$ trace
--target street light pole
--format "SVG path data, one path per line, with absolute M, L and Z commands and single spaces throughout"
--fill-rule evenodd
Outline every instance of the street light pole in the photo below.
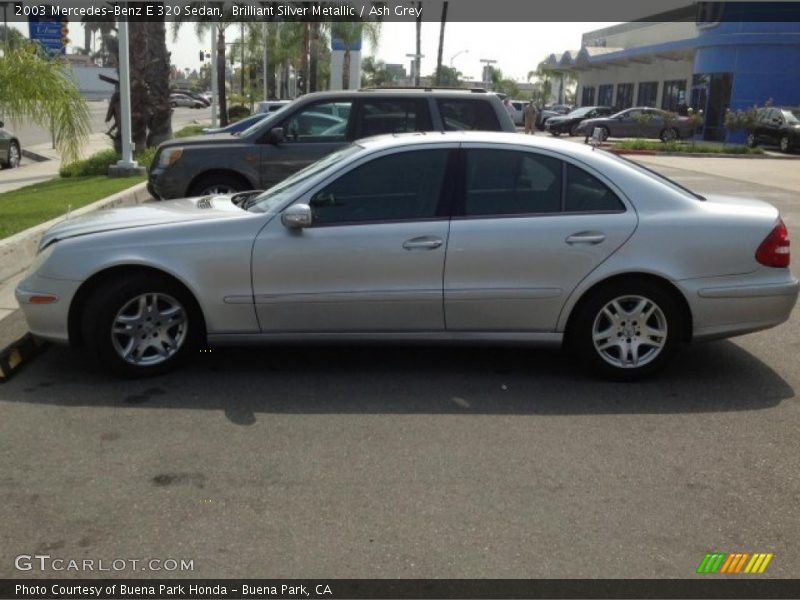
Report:
M 125 18 L 119 20 L 118 27 L 119 66 L 121 136 L 121 143 L 122 159 L 109 168 L 109 176 L 127 176 L 140 174 L 144 172 L 144 168 L 139 166 L 133 158 L 133 145 L 131 139 L 131 107 L 129 49 L 128 22 Z
M 469 53 L 469 49 L 464 49 L 457 52 L 451 56 L 450 61 L 450 67 L 453 68 L 453 65 L 455 58 L 462 54 L 467 53 Z

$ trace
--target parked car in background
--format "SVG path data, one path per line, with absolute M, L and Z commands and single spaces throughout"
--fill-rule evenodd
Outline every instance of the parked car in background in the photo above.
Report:
M 516 126 L 524 126 L 524 110 L 528 103 L 527 101 L 512 100 L 511 103 L 514 110 L 513 120 Z
M 290 104 L 291 100 L 270 100 L 268 101 L 260 101 L 256 103 L 255 110 L 255 114 L 262 114 L 275 112 Z
M 577 108 L 565 115 L 549 117 L 545 123 L 545 130 L 555 136 L 566 134 L 573 136 L 578 135 L 578 126 L 582 120 L 612 115 L 614 111 L 613 107 L 603 106 L 589 106 Z
M 205 103 L 202 101 L 180 93 L 171 93 L 169 97 L 170 106 L 175 107 L 204 108 L 206 107 Z
M 123 375 L 142 376 L 164 372 L 208 345 L 316 341 L 517 342 L 568 347 L 579 364 L 607 378 L 629 380 L 652 375 L 689 341 L 729 337 L 773 327 L 789 318 L 798 296 L 798 282 L 789 270 L 789 237 L 777 209 L 763 201 L 718 196 L 702 197 L 634 163 L 599 149 L 517 134 L 468 131 L 456 133 L 385 135 L 350 144 L 262 193 L 214 196 L 99 211 L 61 222 L 43 235 L 34 265 L 15 292 L 33 334 L 54 342 L 83 346 L 110 369 Z
M 10 131 L 4 128 L 4 123 L 0 120 L 0 168 L 6 169 L 11 168 L 15 168 L 20 165 L 21 157 L 21 144 L 18 138 Z
M 689 118 L 681 116 L 658 109 L 647 107 L 632 107 L 607 117 L 593 118 L 582 121 L 576 129 L 576 133 L 585 135 L 586 141 L 592 136 L 595 128 L 600 128 L 602 140 L 612 137 L 628 137 L 660 139 L 665 142 L 690 137 L 693 131 L 693 127 Z
M 166 199 L 268 188 L 309 164 L 357 139 L 380 134 L 426 131 L 472 130 L 517 131 L 498 96 L 484 91 L 435 89 L 371 89 L 307 94 L 235 136 L 226 133 L 171 140 L 160 145 L 149 171 L 149 191 L 156 198 Z
M 186 89 L 173 89 L 170 93 L 178 93 L 200 101 L 207 107 L 211 105 L 211 98 L 210 93 L 206 93 L 196 92 L 192 90 Z
M 266 113 L 262 113 L 249 116 L 223 127 L 213 128 L 205 128 L 201 131 L 206 135 L 223 133 L 234 134 L 238 134 L 255 124 L 260 122 L 269 115 Z
M 536 128 L 543 131 L 546 123 L 549 118 L 556 116 L 565 115 L 572 111 L 573 107 L 569 105 L 559 104 L 552 105 L 545 105 L 542 109 L 537 112 L 537 116 L 535 124 Z
M 766 145 L 774 145 L 779 147 L 781 151 L 787 153 L 800 147 L 800 107 L 770 107 L 758 109 L 756 126 L 747 133 L 747 145 L 752 148 L 759 144 Z

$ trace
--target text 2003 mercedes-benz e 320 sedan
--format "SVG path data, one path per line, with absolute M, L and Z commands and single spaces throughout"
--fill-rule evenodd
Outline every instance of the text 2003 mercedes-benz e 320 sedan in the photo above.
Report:
M 721 197 L 700 197 L 672 182 L 602 150 L 512 134 L 460 132 L 387 136 L 362 140 L 302 170 L 266 192 L 179 200 L 95 213 L 59 224 L 45 235 L 36 261 L 16 292 L 33 333 L 49 340 L 86 346 L 111 368 L 125 374 L 157 373 L 170 368 L 204 344 L 291 341 L 429 340 L 566 343 L 586 365 L 605 376 L 631 379 L 654 372 L 686 341 L 731 336 L 774 326 L 786 320 L 798 297 L 798 282 L 790 273 L 788 233 L 775 208 L 763 202 Z

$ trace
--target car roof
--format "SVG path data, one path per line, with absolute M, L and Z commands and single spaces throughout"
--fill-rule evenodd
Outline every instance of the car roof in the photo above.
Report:
M 457 97 L 462 98 L 466 96 L 481 98 L 497 98 L 497 95 L 482 88 L 399 88 L 365 88 L 357 90 L 345 90 L 314 92 L 302 96 L 298 98 L 303 100 L 330 99 L 334 101 L 361 95 L 368 96 L 409 96 L 428 97 L 432 96 L 441 97 Z
M 368 150 L 376 150 L 423 144 L 450 143 L 487 143 L 511 146 L 525 146 L 552 151 L 573 156 L 591 156 L 595 151 L 592 146 L 580 144 L 568 144 L 560 139 L 535 136 L 527 136 L 514 132 L 474 131 L 451 131 L 449 132 L 419 132 L 388 134 L 360 139 L 354 142 Z

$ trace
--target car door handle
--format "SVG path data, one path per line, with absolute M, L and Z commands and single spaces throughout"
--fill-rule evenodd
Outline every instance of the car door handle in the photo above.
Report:
M 430 250 L 438 248 L 443 244 L 443 240 L 440 238 L 425 236 L 412 238 L 403 242 L 403 248 L 407 250 L 422 249 Z
M 588 244 L 592 245 L 602 243 L 606 238 L 605 234 L 598 232 L 580 232 L 568 236 L 565 241 L 568 244 Z

